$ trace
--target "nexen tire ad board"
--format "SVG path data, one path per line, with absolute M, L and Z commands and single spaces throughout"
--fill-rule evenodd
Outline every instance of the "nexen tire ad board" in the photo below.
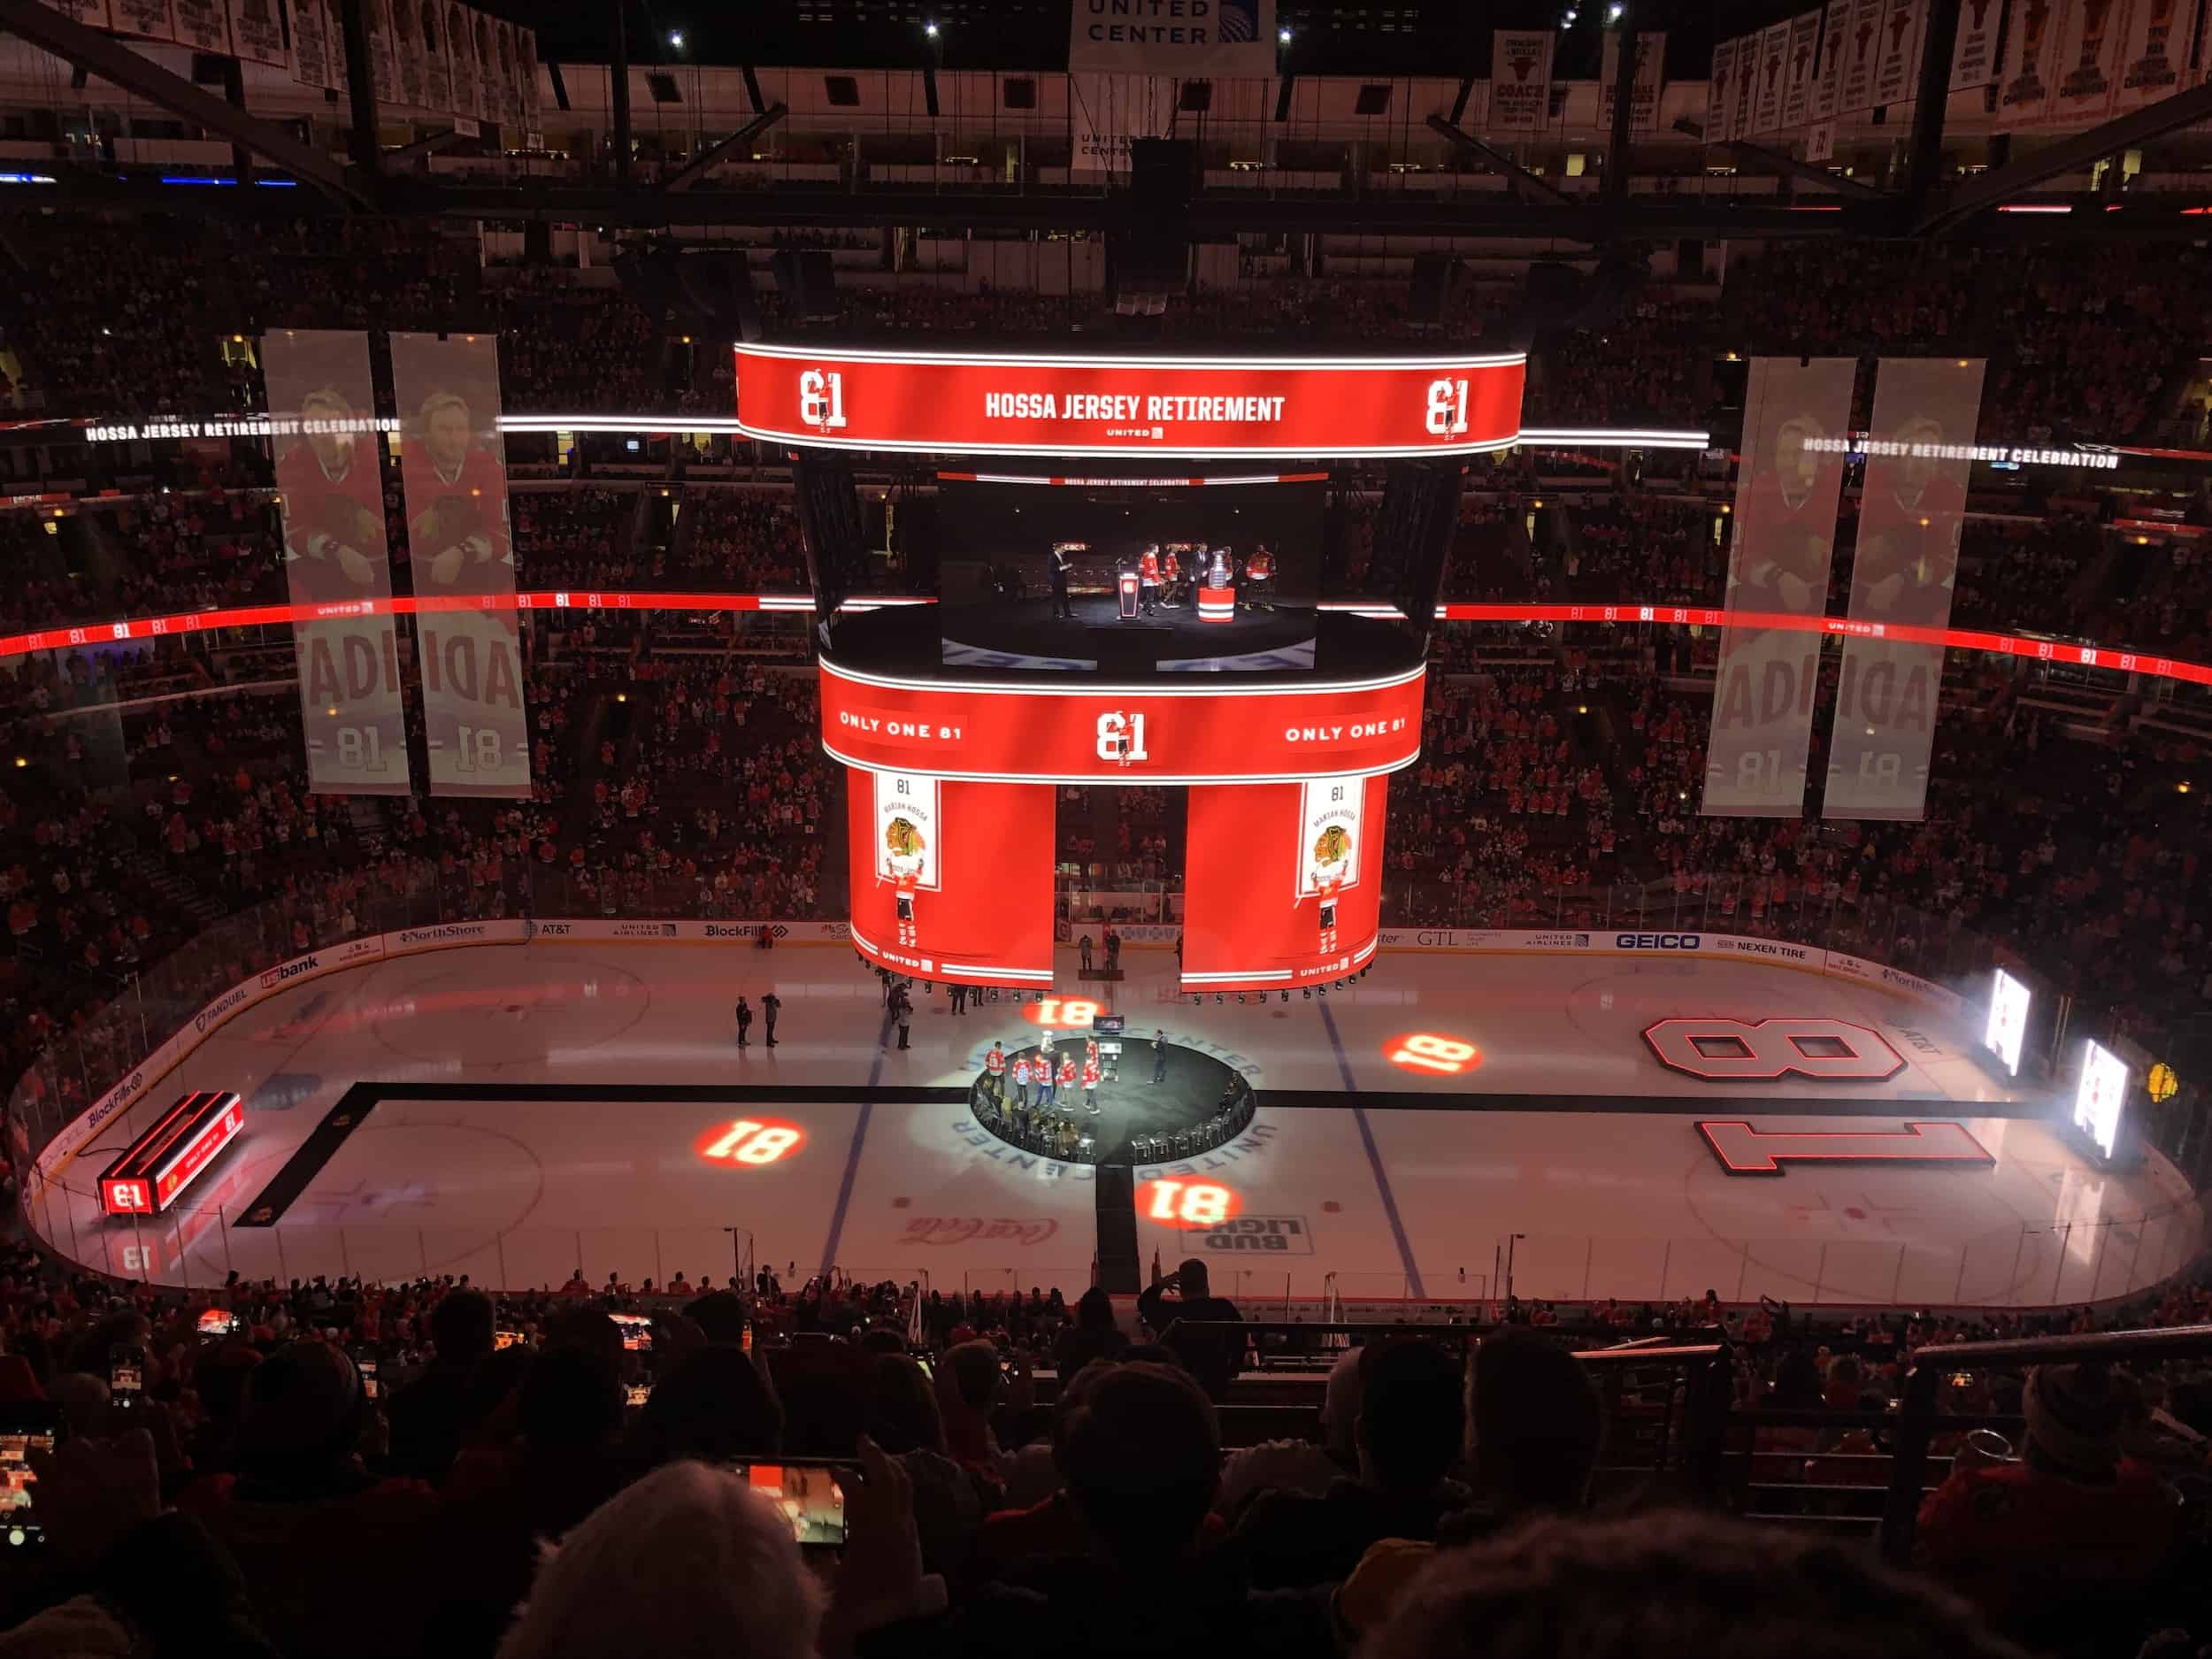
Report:
M 1276 990 L 1324 984 L 1356 972 L 1371 959 L 1378 941 L 1386 778 L 1322 778 L 1288 784 L 1190 789 L 1182 988 L 1187 991 Z
M 853 944 L 876 964 L 917 979 L 1041 987 L 1052 983 L 1054 790 L 1049 785 L 973 783 L 910 773 L 854 773 L 849 820 Z

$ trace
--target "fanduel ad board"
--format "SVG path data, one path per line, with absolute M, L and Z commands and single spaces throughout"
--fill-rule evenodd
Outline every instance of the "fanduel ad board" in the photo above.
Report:
M 961 783 L 921 773 L 853 771 L 849 777 L 849 818 L 852 941 L 864 956 L 884 967 L 921 980 L 1036 987 L 1052 984 L 1054 790 L 1049 785 Z
M 1824 807 L 1826 817 L 1916 822 L 1924 817 L 1945 648 L 1891 637 L 1897 627 L 1941 631 L 1949 626 L 1970 469 L 1984 383 L 1984 359 L 1883 359 L 1879 364 L 1861 498 L 1861 511 Z
M 1819 617 L 1824 611 L 1846 456 L 1837 442 L 1847 432 L 1856 365 L 1853 358 L 1794 359 L 1760 357 L 1750 365 L 1726 599 L 1728 611 L 1792 618 Z M 1798 817 L 1802 813 L 1822 635 L 1745 620 L 1733 622 L 1722 634 L 1701 811 L 1708 816 Z
M 1323 986 L 1357 972 L 1372 959 L 1378 941 L 1386 779 L 1333 776 L 1258 787 L 1191 788 L 1188 803 L 1186 903 L 1180 982 L 1185 991 L 1266 991 Z
M 1353 358 L 1193 358 L 912 353 L 741 343 L 736 349 L 737 419 L 746 434 L 768 442 L 843 449 L 1079 456 L 1228 457 L 1345 457 L 1462 454 L 1509 447 L 1518 435 L 1525 365 L 1522 354 Z
M 391 337 L 395 387 L 403 421 L 401 464 L 415 593 L 432 795 L 527 799 L 531 792 L 529 741 L 515 598 L 515 565 L 505 480 L 495 336 L 395 333 Z
M 367 335 L 363 332 L 277 330 L 263 338 L 261 354 L 271 422 L 289 600 L 312 612 L 293 627 L 311 787 L 319 794 L 406 795 L 411 793 L 391 595 L 392 589 Z

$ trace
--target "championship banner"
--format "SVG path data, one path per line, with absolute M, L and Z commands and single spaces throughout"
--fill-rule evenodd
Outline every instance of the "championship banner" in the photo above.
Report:
M 1791 26 L 1786 22 L 1772 26 L 1754 37 L 1755 43 L 1753 132 L 1755 135 L 1772 134 L 1782 126 L 1781 110 L 1788 65 L 1788 40 Z
M 471 10 L 466 15 L 473 45 L 475 106 L 457 112 L 472 118 L 496 122 L 499 100 L 495 42 L 492 20 L 481 13 Z
M 943 780 L 924 774 L 877 774 L 872 797 L 855 773 L 849 815 L 852 940 L 865 958 L 917 979 L 1038 988 L 1053 983 L 1055 790 L 1044 784 L 987 784 Z
M 2123 38 L 2119 0 L 2073 0 L 2067 5 L 2056 36 L 2055 81 L 2048 110 L 2049 119 L 2057 123 L 2094 123 L 2109 114 L 2119 79 Z
M 176 43 L 199 52 L 219 56 L 232 55 L 227 12 L 223 0 L 173 0 Z
M 445 0 L 422 0 L 420 20 L 424 50 L 424 103 L 426 109 L 439 115 L 448 115 L 452 108 L 451 59 L 446 45 Z
M 534 132 L 540 128 L 541 120 L 541 92 L 539 75 L 539 61 L 535 29 L 518 28 L 518 72 L 521 94 L 520 118 L 527 130 Z
M 1266 78 L 1275 73 L 1277 38 L 1276 0 L 1192 0 L 1181 4 L 1133 4 L 1130 0 L 1071 0 L 1069 70 L 1077 73 L 1102 70 L 1143 75 Z
M 1989 85 L 1997 80 L 1999 69 L 1997 52 L 2006 8 L 2004 0 L 1962 0 L 1952 65 L 1950 89 L 1955 92 Z
M 400 102 L 411 109 L 426 108 L 427 65 L 417 0 L 388 0 L 394 28 L 396 72 L 396 83 Z M 433 7 L 438 0 L 426 0 Z
M 1418 759 L 1423 671 L 1409 670 L 1369 681 L 1223 687 L 1215 685 L 1123 687 L 899 680 L 855 670 L 824 657 L 819 681 L 824 750 L 849 767 L 968 780 L 1145 784 L 1267 782 L 1392 771 Z
M 1839 110 L 1843 69 L 1853 13 L 1851 0 L 1831 0 L 1823 15 L 1817 65 L 1808 118 L 1814 122 L 1833 121 Z
M 372 81 L 375 99 L 380 107 L 396 104 L 398 95 L 398 72 L 396 45 L 391 17 L 391 0 L 362 0 L 367 11 L 367 35 L 371 58 Z M 334 34 L 340 41 L 343 41 L 342 12 L 335 4 L 330 8 Z
M 1755 33 L 1740 39 L 1733 98 L 1734 111 L 1731 125 L 1732 136 L 1738 140 L 1747 138 L 1752 131 L 1755 98 L 1758 80 L 1755 65 L 1763 39 L 1762 34 Z
M 278 433 L 273 439 L 288 593 L 293 604 L 315 607 L 316 618 L 294 624 L 294 640 L 311 788 L 317 794 L 408 795 L 411 790 L 391 595 L 391 580 L 367 335 L 363 332 L 277 330 L 263 337 L 261 353 L 268 407 Z
M 2048 109 L 2056 78 L 2056 31 L 2053 25 L 2059 11 L 2055 0 L 2024 0 L 2012 17 L 2006 35 L 1997 112 L 2006 127 L 2016 127 L 2043 120 Z
M 88 27 L 105 30 L 113 28 L 109 0 L 42 0 L 45 4 Z
M 2136 0 L 2129 14 L 2121 55 L 2121 80 L 2113 106 L 2115 113 L 2131 111 L 2178 92 L 2188 68 L 2188 56 L 2203 0 Z
M 817 447 L 915 451 L 1251 457 L 1462 454 L 1509 447 L 1518 435 L 1525 358 L 1521 354 L 1337 358 L 1226 358 L 933 353 L 741 342 L 735 349 L 738 425 L 753 438 Z
M 1726 605 L 1763 613 L 1815 618 L 1824 612 L 1856 366 L 1855 358 L 1755 358 L 1749 366 Z M 1818 689 L 1821 637 L 1817 633 L 1732 625 L 1722 631 L 1702 803 L 1703 815 L 1795 818 L 1802 815 L 1814 705 Z
M 1630 123 L 1632 132 L 1647 133 L 1655 130 L 1663 79 L 1666 32 L 1650 31 L 1637 34 L 1632 84 Z M 1604 34 L 1601 54 L 1600 95 L 1600 129 L 1610 130 L 1616 85 L 1619 78 L 1619 31 L 1610 29 Z
M 1817 10 L 1799 15 L 1788 23 L 1788 62 L 1783 93 L 1781 124 L 1787 132 L 1800 130 L 1808 121 L 1816 76 L 1823 15 Z
M 177 37 L 171 0 L 111 0 L 116 32 L 135 37 L 173 42 Z
M 1890 0 L 1883 13 L 1881 38 L 1878 42 L 1873 100 L 1878 106 L 1916 100 L 1926 15 L 1926 0 Z
M 1832 0 L 1832 10 L 1848 4 L 1851 15 L 1846 32 L 1840 71 L 1841 75 L 1836 114 L 1847 117 L 1870 109 L 1874 102 L 1874 75 L 1879 58 L 1879 45 L 1888 9 L 1887 0 Z
M 1704 125 L 1704 142 L 1709 144 L 1726 143 L 1738 136 L 1732 130 L 1732 80 L 1738 70 L 1740 40 L 1730 39 L 1717 42 L 1714 47 L 1708 86 L 1708 97 Z
M 1188 797 L 1187 890 L 1181 980 L 1185 991 L 1263 991 L 1322 984 L 1355 974 L 1372 958 L 1378 939 L 1386 779 L 1327 778 L 1256 787 L 1194 787 Z
M 228 17 L 234 52 L 241 60 L 282 69 L 290 67 L 291 60 L 285 46 L 282 20 L 278 11 L 279 0 L 228 0 Z
M 1494 32 L 1491 105 L 1488 130 L 1500 133 L 1533 134 L 1547 131 L 1549 122 L 1549 96 L 1555 36 L 1549 30 L 1514 31 L 1501 29 Z
M 1886 636 L 1895 627 L 1944 629 L 1948 626 L 1970 466 L 1984 386 L 1983 359 L 1882 359 L 1879 364 L 1861 498 L 1861 512 L 1824 809 L 1826 817 L 1916 821 L 1924 817 L 1944 649 Z
M 451 90 L 450 110 L 458 120 L 476 121 L 478 114 L 477 56 L 472 12 L 459 4 L 447 5 L 445 38 L 449 59 Z
M 417 620 L 432 795 L 527 798 L 531 793 L 529 747 L 503 443 L 497 426 L 501 409 L 495 336 L 488 334 L 448 335 L 395 332 L 390 337 L 395 388 L 402 420 L 401 466 L 414 588 L 420 607 Z

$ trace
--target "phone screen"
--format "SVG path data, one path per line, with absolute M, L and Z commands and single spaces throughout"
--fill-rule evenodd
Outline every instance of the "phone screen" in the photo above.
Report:
M 846 1541 L 845 1497 L 841 1479 L 845 1467 L 825 1463 L 781 1463 L 740 1465 L 739 1470 L 754 1489 L 768 1496 L 792 1523 L 795 1540 L 803 1546 L 841 1547 Z
M 364 1398 L 373 1402 L 380 1397 L 379 1364 L 374 1349 L 357 1348 L 352 1354 L 361 1379 Z
M 111 1348 L 110 1385 L 111 1406 L 118 1410 L 129 1411 L 139 1406 L 143 1391 L 145 1356 L 143 1349 L 134 1345 L 119 1344 Z
M 647 1384 L 630 1384 L 626 1386 L 626 1402 L 627 1406 L 641 1408 L 647 1404 L 651 1392 L 651 1386 Z
M 35 1519 L 33 1494 L 36 1482 L 27 1460 L 32 1449 L 50 1453 L 57 1443 L 57 1430 L 53 1421 L 27 1422 L 12 1408 L 6 1418 L 0 1420 L 0 1504 L 4 1504 L 5 1515 L 0 1518 L 0 1548 L 20 1549 L 39 1547 L 46 1541 L 42 1525 Z

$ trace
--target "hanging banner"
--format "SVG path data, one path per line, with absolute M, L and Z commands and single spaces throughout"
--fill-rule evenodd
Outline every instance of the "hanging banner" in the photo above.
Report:
M 1874 74 L 1879 58 L 1882 27 L 1888 8 L 1886 0 L 1850 0 L 1852 16 L 1845 41 L 1837 114 L 1847 117 L 1872 108 L 1874 101 Z M 1846 0 L 1833 0 L 1839 6 Z
M 1769 135 L 1780 130 L 1782 101 L 1787 73 L 1789 23 L 1774 24 L 1755 36 L 1753 135 Z
M 541 126 L 541 92 L 540 85 L 539 61 L 534 29 L 518 29 L 518 71 L 521 92 L 521 119 L 527 131 L 536 132 Z
M 1883 12 L 1880 37 L 1877 45 L 1873 102 L 1878 106 L 1916 100 L 1925 22 L 1925 0 L 1889 0 Z
M 452 107 L 451 60 L 446 46 L 445 0 L 422 0 L 420 20 L 423 41 L 424 74 L 424 108 L 439 115 L 449 115 Z
M 1709 144 L 1727 143 L 1737 135 L 1731 129 L 1733 109 L 1731 81 L 1737 67 L 1740 42 L 1730 38 L 1715 43 L 1709 77 L 1707 104 L 1704 123 L 1704 142 Z
M 396 86 L 399 102 L 411 111 L 426 107 L 426 63 L 417 0 L 389 0 L 395 40 Z M 433 6 L 438 0 L 426 0 Z
M 342 95 L 349 88 L 349 58 L 341 12 L 334 0 L 324 0 L 324 42 L 331 88 Z
M 1133 140 L 1163 134 L 1173 112 L 1172 84 L 1141 76 L 1093 73 L 1070 76 L 1070 97 L 1073 144 L 1071 166 L 1078 174 L 1128 176 Z
M 1809 114 L 1813 121 L 1832 121 L 1840 108 L 1840 90 L 1853 13 L 1851 0 L 1831 0 L 1822 17 L 1818 59 Z
M 504 467 L 496 342 L 491 334 L 448 335 L 395 332 L 390 337 L 395 389 L 403 423 L 401 463 L 413 584 L 421 609 L 417 621 L 433 795 L 526 798 L 530 793 L 530 761 Z
M 227 7 L 222 0 L 173 0 L 176 42 L 199 52 L 228 57 L 232 51 Z
M 1632 132 L 1648 133 L 1655 130 L 1663 79 L 1666 32 L 1652 31 L 1637 35 L 1632 85 L 1630 124 Z M 1604 35 L 1601 65 L 1600 129 L 1611 129 L 1614 89 L 1619 76 L 1619 32 L 1609 30 Z
M 144 39 L 172 42 L 177 38 L 171 0 L 111 0 L 115 28 L 119 33 Z
M 367 29 L 371 55 L 372 79 L 375 99 L 380 108 L 397 104 L 399 82 L 398 60 L 391 11 L 392 0 L 364 0 L 367 12 Z M 338 5 L 333 4 L 332 14 L 338 39 L 343 39 L 342 13 Z
M 1758 81 L 1755 65 L 1763 36 L 1755 32 L 1739 40 L 1738 65 L 1733 95 L 1734 112 L 1732 126 L 1733 136 L 1738 139 L 1748 138 L 1752 129 L 1755 96 Z
M 479 107 L 481 119 L 496 124 L 505 119 L 508 99 L 507 81 L 508 58 L 503 55 L 503 27 L 496 20 L 479 14 L 475 20 L 479 53 L 478 72 Z
M 294 639 L 311 789 L 319 794 L 408 795 L 411 791 L 375 414 L 367 334 L 357 331 L 277 330 L 264 336 L 261 355 L 269 409 L 288 594 L 293 605 L 315 607 L 316 618 L 294 624 Z
M 1835 156 L 1838 122 L 1832 119 L 1813 122 L 1808 127 L 1805 159 L 1809 162 L 1818 163 L 1831 160 Z
M 2003 125 L 2014 127 L 2042 121 L 2047 112 L 2056 78 L 2055 12 L 2055 0 L 2025 0 L 2013 13 L 2005 42 L 1998 110 Z
M 1962 0 L 1952 65 L 1950 89 L 1955 92 L 1989 85 L 1998 79 L 1997 48 L 2001 30 L 2006 0 Z
M 2071 0 L 2059 30 L 2053 69 L 2057 76 L 2047 113 L 2055 123 L 2091 125 L 2109 114 L 2119 77 L 2123 37 L 2118 0 Z
M 1756 357 L 1749 367 L 1726 599 L 1729 609 L 1783 617 L 1817 617 L 1824 612 L 1841 484 L 1846 465 L 1856 359 Z M 1722 631 L 1701 810 L 1704 815 L 1797 818 L 1803 813 L 1813 711 L 1819 683 L 1821 636 L 1817 633 L 1732 624 Z
M 101 29 L 114 28 L 108 0 L 44 0 L 44 4 L 86 27 Z
M 1824 800 L 1824 816 L 1916 822 L 1924 817 L 1944 652 L 1942 646 L 1903 642 L 1887 635 L 1898 626 L 1944 629 L 1949 624 L 1970 467 L 1985 375 L 1984 359 L 1882 359 L 1879 363 L 1861 497 L 1861 512 Z
M 279 0 L 228 0 L 228 17 L 234 52 L 241 60 L 279 68 L 289 68 L 292 60 L 285 47 L 282 21 L 278 11 Z
M 504 93 L 501 114 L 502 122 L 519 130 L 524 122 L 525 101 L 520 70 L 518 41 L 520 30 L 511 22 L 503 22 L 497 27 Z
M 1549 122 L 1549 91 L 1555 37 L 1551 31 L 1500 31 L 1494 32 L 1490 127 L 1492 132 L 1528 134 L 1547 131 Z
M 1071 0 L 1069 67 L 1071 72 L 1106 71 L 1175 78 L 1222 76 L 1264 78 L 1276 73 L 1277 29 L 1275 0 L 1188 0 L 1183 4 L 1136 4 L 1128 0 Z
M 476 46 L 472 12 L 457 4 L 447 5 L 445 36 L 449 58 L 451 88 L 450 111 L 455 116 L 472 122 L 478 119 L 479 103 Z
M 2129 16 L 2121 56 L 2121 79 L 2113 106 L 2116 112 L 2132 110 L 2170 96 L 2180 89 L 2201 0 L 2137 0 Z
M 1816 10 L 1793 18 L 1788 26 L 1788 62 L 1782 101 L 1782 126 L 1786 131 L 1798 131 L 1808 122 L 1816 74 L 1823 14 Z

